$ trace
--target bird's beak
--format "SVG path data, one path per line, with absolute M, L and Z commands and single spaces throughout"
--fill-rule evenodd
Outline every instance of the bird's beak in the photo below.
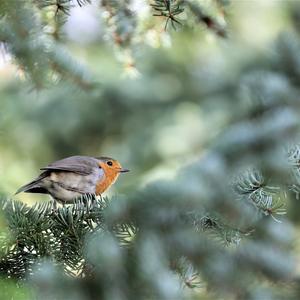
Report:
M 119 172 L 121 173 L 125 173 L 131 171 L 128 169 L 121 168 Z

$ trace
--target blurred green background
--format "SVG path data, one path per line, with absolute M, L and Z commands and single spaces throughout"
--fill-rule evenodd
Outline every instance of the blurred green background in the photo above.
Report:
M 100 82 L 100 87 L 92 91 L 83 91 L 79 88 L 63 81 L 42 90 L 36 90 L 25 81 L 23 72 L 15 65 L 9 56 L 3 51 L 0 62 L 0 97 L 1 101 L 0 118 L 0 190 L 9 195 L 13 195 L 17 188 L 37 176 L 39 168 L 52 161 L 71 155 L 107 155 L 118 159 L 126 167 L 130 168 L 133 172 L 121 177 L 110 193 L 124 193 L 129 190 L 133 190 L 154 180 L 172 178 L 179 167 L 191 162 L 202 154 L 212 141 L 230 120 L 227 108 L 233 85 L 239 80 L 240 72 L 249 65 L 260 61 L 263 56 L 273 56 L 273 43 L 279 32 L 287 28 L 291 21 L 289 14 L 290 5 L 285 1 L 231 1 L 226 16 L 229 32 L 229 39 L 223 39 L 202 27 L 190 26 L 164 32 L 164 21 L 159 18 L 155 19 L 148 10 L 140 14 L 140 18 L 144 18 L 144 26 L 149 28 L 143 42 L 133 48 L 134 67 L 131 66 L 126 50 L 114 48 L 112 44 L 106 41 L 100 12 L 95 12 L 92 6 L 77 7 L 71 11 L 71 16 L 64 28 L 64 33 L 69 51 L 91 71 L 93 81 Z M 25 201 L 38 201 L 48 199 L 47 196 L 19 194 L 16 198 Z
M 178 17 L 183 26 L 165 28 L 165 18 L 155 17 L 147 1 L 101 1 L 115 5 L 124 4 L 125 10 L 114 10 L 110 18 L 108 9 L 99 7 L 98 1 L 79 7 L 75 5 L 68 16 L 56 13 L 51 1 L 29 2 L 18 10 L 7 0 L 10 18 L 2 18 L 0 1 L 0 19 L 11 31 L 2 50 L 0 62 L 0 193 L 30 204 L 49 200 L 48 196 L 36 194 L 13 195 L 18 188 L 38 175 L 40 168 L 53 161 L 72 155 L 111 156 L 132 171 L 119 179 L 106 195 L 126 195 L 112 200 L 99 220 L 101 234 L 95 239 L 97 243 L 85 252 L 87 246 L 79 239 L 79 247 L 74 226 L 57 227 L 74 248 L 65 246 L 66 252 L 81 252 L 73 261 L 91 252 L 92 262 L 98 265 L 89 290 L 110 300 L 119 290 L 119 299 L 132 299 L 131 295 L 137 293 L 144 299 L 153 299 L 143 291 L 145 287 L 163 299 L 173 299 L 172 295 L 180 295 L 173 270 L 183 268 L 182 257 L 192 269 L 190 276 L 182 279 L 187 286 L 200 274 L 200 288 L 194 293 L 182 289 L 186 299 L 214 299 L 215 290 L 226 299 L 283 299 L 299 299 L 299 242 L 300 148 L 299 144 L 300 28 L 300 1 L 235 1 L 217 0 L 197 1 L 212 19 L 198 18 L 187 10 Z M 29 213 L 20 203 L 13 201 L 6 215 L 10 229 L 17 237 L 11 242 L 22 255 L 14 257 L 17 272 L 21 256 L 34 253 L 32 261 L 49 256 L 55 260 L 61 252 L 44 232 L 38 222 L 43 217 L 31 218 L 35 211 Z M 46 264 L 34 276 L 43 300 L 50 299 L 56 293 L 61 300 L 72 291 L 75 295 L 86 283 L 80 276 L 64 277 L 63 273 Z M 120 248 L 116 236 L 105 229 L 133 222 L 138 232 L 128 236 L 133 248 Z M 27 38 L 22 40 L 18 34 L 19 25 L 28 26 Z M 23 237 L 25 246 L 33 244 L 31 251 L 25 254 L 17 239 Z M 211 23 L 213 19 L 226 28 L 226 38 Z M 10 276 L 10 256 L 1 267 Z M 32 22 L 31 12 L 40 17 L 41 24 Z M 81 225 L 77 218 L 78 231 L 85 240 Z M 15 202 L 22 213 L 15 218 Z M 64 54 L 63 46 L 67 48 L 74 60 Z M 48 226 L 58 223 L 55 214 L 50 212 L 55 221 Z M 49 3 L 43 7 L 35 7 L 36 3 Z M 67 214 L 71 205 L 60 210 Z M 66 271 L 69 262 L 62 259 Z M 132 14 L 125 7 L 130 2 Z M 29 264 L 28 273 L 35 273 Z M 14 293 L 14 284 L 7 292 Z

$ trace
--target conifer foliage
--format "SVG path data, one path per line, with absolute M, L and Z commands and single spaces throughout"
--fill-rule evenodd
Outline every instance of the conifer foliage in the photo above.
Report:
M 194 160 L 180 156 L 181 165 L 173 179 L 159 180 L 142 187 L 136 186 L 121 196 L 105 197 L 86 195 L 71 204 L 55 207 L 51 201 L 39 203 L 32 206 L 2 195 L 0 256 L 1 294 L 8 299 L 102 299 L 106 300 L 151 299 L 299 299 L 299 273 L 292 245 L 298 238 L 300 178 L 299 168 L 300 154 L 299 138 L 300 120 L 299 92 L 300 44 L 296 17 L 300 10 L 297 5 L 289 6 L 291 29 L 277 38 L 270 53 L 253 56 L 241 67 L 229 74 L 222 72 L 198 73 L 191 62 L 160 52 L 147 54 L 149 65 L 144 66 L 143 78 L 109 84 L 96 82 L 90 69 L 78 63 L 64 45 L 63 25 L 67 20 L 73 5 L 91 5 L 89 0 L 58 0 L 26 1 L 2 0 L 0 4 L 0 40 L 26 79 L 25 84 L 39 91 L 47 88 L 47 101 L 62 100 L 56 105 L 62 109 L 65 102 L 62 95 L 80 104 L 85 97 L 84 107 L 91 108 L 88 114 L 78 114 L 81 126 L 86 125 L 87 129 L 78 129 L 73 117 L 56 118 L 52 124 L 55 134 L 59 135 L 64 123 L 74 121 L 74 129 L 69 131 L 68 139 L 72 140 L 72 133 L 80 141 L 89 142 L 89 134 L 126 136 L 131 152 L 135 151 L 132 164 L 147 166 L 155 161 L 158 165 L 163 159 L 156 151 L 152 136 L 145 128 L 155 130 L 154 123 L 171 115 L 185 101 L 194 107 L 200 107 L 206 113 L 200 116 L 218 133 L 206 140 L 205 151 Z M 116 55 L 129 52 L 138 61 L 136 49 L 156 27 L 176 35 L 193 34 L 196 26 L 223 41 L 228 38 L 225 20 L 228 7 L 227 1 L 210 1 L 210 10 L 200 1 L 169 1 L 165 0 L 145 1 L 150 11 L 150 21 L 145 25 L 132 8 L 132 1 L 102 0 L 98 4 L 105 16 L 103 24 L 109 37 L 109 46 L 114 48 Z M 49 108 L 46 115 L 38 113 L 43 121 L 48 116 L 57 116 Z M 79 112 L 75 104 L 67 107 L 66 112 Z M 102 112 L 99 126 L 98 115 L 94 118 L 93 111 Z M 137 167 L 136 183 L 143 171 Z M 53 138 L 53 149 L 61 140 Z M 127 133 L 122 127 L 133 123 Z M 115 123 L 105 128 L 113 116 Z M 45 131 L 46 137 L 50 139 L 51 131 Z M 206 83 L 199 88 L 199 81 Z

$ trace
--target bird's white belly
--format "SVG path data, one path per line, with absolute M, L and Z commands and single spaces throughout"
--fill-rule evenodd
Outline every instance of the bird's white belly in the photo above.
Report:
M 59 201 L 64 202 L 69 202 L 80 196 L 84 194 L 95 194 L 95 190 L 96 184 L 98 178 L 93 173 L 85 176 L 70 172 L 52 172 L 49 177 L 45 178 L 43 183 L 52 197 Z

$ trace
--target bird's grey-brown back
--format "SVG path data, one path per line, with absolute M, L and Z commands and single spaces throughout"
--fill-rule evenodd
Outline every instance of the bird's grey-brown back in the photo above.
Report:
M 50 194 L 55 199 L 62 202 L 68 202 L 81 195 L 89 193 L 94 194 L 97 182 L 103 179 L 105 175 L 103 170 L 99 166 L 99 160 L 93 157 L 81 156 L 73 156 L 52 163 L 42 169 L 44 172 L 35 180 L 19 189 L 18 192 L 24 191 L 25 192 L 34 192 L 39 193 L 39 191 Z
M 43 168 L 40 169 L 43 170 L 56 170 L 69 171 L 83 175 L 87 175 L 92 173 L 94 169 L 99 167 L 98 162 L 99 161 L 97 158 L 85 156 L 70 156 L 72 157 L 65 158 L 54 162 Z

